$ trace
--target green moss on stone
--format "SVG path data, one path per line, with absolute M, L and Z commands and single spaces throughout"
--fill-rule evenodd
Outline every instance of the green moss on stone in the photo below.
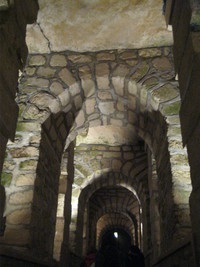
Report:
M 27 160 L 22 162 L 21 161 L 19 168 L 25 170 L 30 170 L 35 168 L 37 164 L 37 161 L 33 160 Z
M 6 187 L 9 187 L 11 183 L 12 179 L 12 174 L 11 173 L 3 172 L 1 176 L 1 184 Z
M 176 102 L 164 107 L 163 109 L 163 113 L 168 116 L 171 115 L 175 115 L 179 114 L 180 108 L 180 101 L 179 101 L 177 102 Z
M 158 84 L 159 83 L 157 78 L 153 77 L 152 77 L 148 79 L 143 83 L 143 84 L 147 86 L 148 87 L 154 86 Z
M 143 61 L 140 65 L 138 69 L 136 71 L 131 77 L 131 80 L 135 80 L 138 81 L 144 77 L 148 71 L 149 70 L 149 66 L 147 62 Z
M 17 127 L 16 131 L 17 131 L 21 132 L 25 130 L 24 123 L 17 122 L 19 123 L 17 123 Z
M 176 97 L 178 94 L 177 90 L 170 84 L 166 84 L 164 85 L 158 89 L 154 90 L 152 94 L 152 95 L 155 99 L 156 100 L 160 102 L 167 101 L 172 99 Z

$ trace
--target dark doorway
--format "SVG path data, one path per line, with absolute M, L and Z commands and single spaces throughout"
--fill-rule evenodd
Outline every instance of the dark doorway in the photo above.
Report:
M 108 244 L 113 246 L 121 250 L 122 251 L 128 251 L 131 245 L 131 238 L 130 236 L 125 230 L 117 228 L 113 228 L 113 229 L 106 231 L 102 237 L 101 247 L 102 246 L 104 246 Z

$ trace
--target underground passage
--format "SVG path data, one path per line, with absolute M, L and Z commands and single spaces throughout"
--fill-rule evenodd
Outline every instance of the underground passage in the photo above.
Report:
M 104 267 L 127 267 L 131 266 L 162 267 L 184 266 L 197 267 L 200 263 L 200 217 L 199 208 L 200 198 L 199 143 L 200 115 L 199 105 L 200 63 L 199 37 L 200 27 L 200 1 L 158 0 L 110 0 L 106 1 L 98 0 L 42 0 L 10 1 L 0 0 L 0 178 L 0 267 L 16 266 L 83 267 L 86 259 L 92 258 L 89 266 Z M 137 249 L 143 265 L 133 264 L 133 255 Z

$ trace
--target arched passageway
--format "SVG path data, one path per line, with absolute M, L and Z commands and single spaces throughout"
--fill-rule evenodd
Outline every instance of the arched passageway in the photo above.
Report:
M 112 244 L 116 247 L 123 251 L 128 251 L 131 245 L 131 236 L 122 228 L 112 227 L 114 228 L 108 229 L 102 234 L 101 240 L 99 246 L 100 247 L 105 245 L 103 244 Z
M 181 146 L 180 125 L 178 115 L 180 99 L 172 65 L 171 48 L 166 47 L 150 49 L 122 51 L 115 50 L 85 54 L 68 52 L 38 55 L 30 55 L 26 73 L 22 74 L 18 102 L 21 109 L 17 132 L 26 137 L 26 142 L 19 137 L 19 144 L 24 149 L 14 153 L 15 145 L 11 145 L 8 160 L 12 159 L 16 164 L 11 186 L 7 191 L 7 215 L 8 219 L 6 233 L 1 242 L 13 243 L 12 234 L 25 230 L 21 220 L 17 220 L 14 228 L 9 220 L 15 213 L 22 209 L 25 215 L 29 217 L 26 225 L 30 226 L 21 246 L 28 244 L 39 257 L 54 257 L 63 264 L 75 256 L 79 258 L 91 247 L 98 244 L 102 234 L 108 226 L 120 227 L 127 231 L 136 244 L 140 246 L 146 256 L 148 265 L 173 242 L 180 241 L 190 234 L 190 224 L 188 202 L 190 191 L 190 179 L 186 152 Z M 13 202 L 20 195 L 24 195 L 24 202 Z M 33 147 L 31 158 L 27 152 L 28 146 Z M 31 179 L 23 180 L 25 174 Z M 184 175 L 184 186 L 180 178 Z

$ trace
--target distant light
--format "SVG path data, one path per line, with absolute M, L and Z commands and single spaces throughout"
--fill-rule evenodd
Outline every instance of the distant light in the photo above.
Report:
M 118 232 L 114 232 L 114 237 L 117 238 L 118 238 Z

